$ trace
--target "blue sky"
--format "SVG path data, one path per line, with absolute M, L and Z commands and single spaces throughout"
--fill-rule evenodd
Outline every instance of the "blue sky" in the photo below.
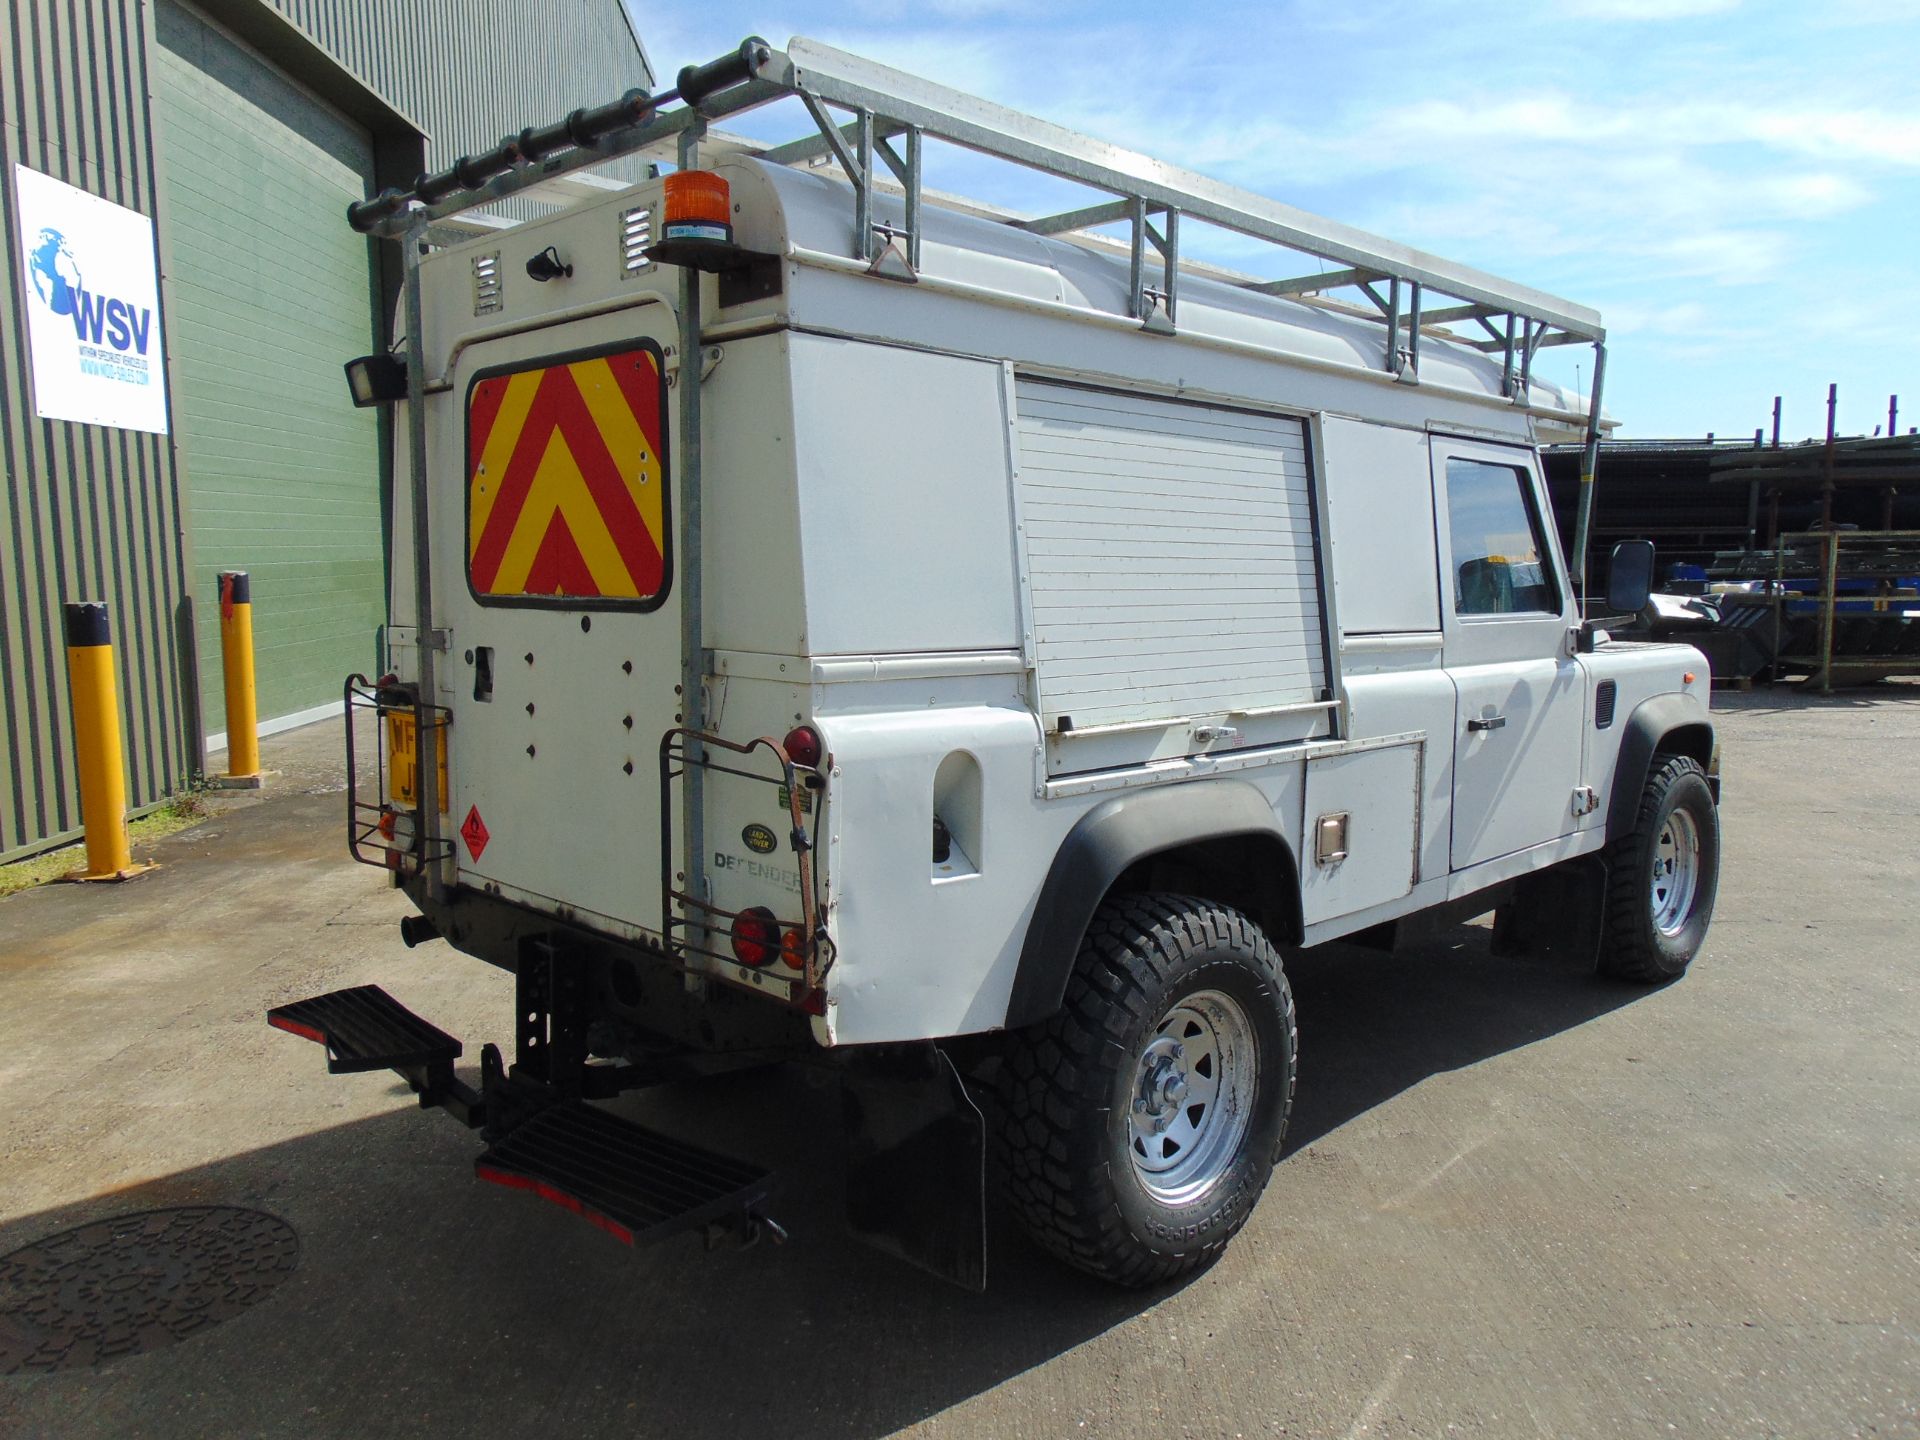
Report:
M 1915 0 L 1502 0 L 1178 5 L 1016 0 L 864 0 L 828 7 L 721 0 L 683 9 L 629 0 L 654 61 L 666 75 L 759 32 L 778 44 L 803 33 L 1599 309 L 1611 333 L 1607 407 L 1630 436 L 1752 433 L 1782 394 L 1789 438 L 1821 430 L 1828 381 L 1839 382 L 1841 432 L 1866 433 L 1885 423 L 1888 394 L 1902 395 L 1902 431 L 1920 418 L 1920 81 L 1920 4 Z M 1187 250 L 1256 273 L 1279 273 L 1231 235 L 1182 232 Z M 965 157 L 939 156 L 929 184 L 979 194 L 992 179 Z M 805 117 L 767 114 L 733 128 L 790 137 Z M 1025 182 L 985 197 L 1039 210 L 1052 197 Z M 1569 382 L 1586 349 L 1568 347 L 1548 374 Z

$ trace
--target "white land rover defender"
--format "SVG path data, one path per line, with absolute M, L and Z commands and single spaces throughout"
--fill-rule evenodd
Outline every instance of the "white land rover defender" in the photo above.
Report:
M 1333 938 L 1497 912 L 1496 943 L 1562 949 L 1612 975 L 1655 984 L 1680 976 L 1702 945 L 1714 901 L 1719 844 L 1707 664 L 1692 648 L 1611 641 L 1598 621 L 1645 605 L 1652 548 L 1620 546 L 1606 603 L 1563 563 L 1536 456 L 1542 439 L 1588 439 L 1575 557 L 1584 556 L 1605 336 L 1594 312 L 800 39 L 783 51 L 755 38 L 659 95 L 631 92 L 352 208 L 405 271 L 397 347 L 347 367 L 356 400 L 397 407 L 387 674 L 348 682 L 349 718 L 380 727 L 381 773 L 356 776 L 350 841 L 418 904 L 406 941 L 438 940 L 517 975 L 511 1063 L 487 1044 L 476 1079 L 454 1072 L 461 1045 L 371 986 L 277 1007 L 272 1023 L 325 1043 L 333 1071 L 391 1068 L 485 1137 L 478 1174 L 555 1200 L 632 1242 L 697 1225 L 765 1234 L 769 1174 L 593 1103 L 664 1079 L 794 1060 L 835 1067 L 846 1087 L 853 1229 L 966 1285 L 984 1284 L 983 1176 L 989 1140 L 1017 1215 L 1062 1260 L 1125 1285 L 1157 1282 L 1210 1262 L 1246 1220 L 1279 1157 L 1295 1083 L 1295 1020 L 1282 956 Z M 923 190 L 926 159 L 943 146 L 1084 188 L 1083 207 L 1036 218 Z M 1298 279 L 1253 279 L 1182 257 L 1191 225 L 1217 226 L 1292 256 Z M 787 145 L 750 144 L 709 124 L 793 96 L 816 129 Z M 1573 398 L 1533 374 L 1544 346 L 1593 344 L 1593 395 Z M 475 208 L 523 192 L 576 203 L 511 226 Z M 630 152 L 672 172 L 622 189 L 584 171 Z

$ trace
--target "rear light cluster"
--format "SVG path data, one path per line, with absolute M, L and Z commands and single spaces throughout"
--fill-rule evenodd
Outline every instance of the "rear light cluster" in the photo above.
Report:
M 388 869 L 401 869 L 403 857 L 413 854 L 416 846 L 415 816 L 413 812 L 387 809 L 381 813 L 377 826 L 377 832 L 385 844 L 385 862 Z
M 736 915 L 731 928 L 731 947 L 735 957 L 741 964 L 754 968 L 766 965 L 773 959 L 779 944 L 779 925 L 771 911 L 764 907 L 755 907 Z
M 797 971 L 805 969 L 806 942 L 803 931 L 798 926 L 789 926 L 782 930 L 775 916 L 767 907 L 754 907 L 736 916 L 731 927 L 731 946 L 735 957 L 743 966 L 758 968 L 768 965 L 777 957 L 789 968 Z

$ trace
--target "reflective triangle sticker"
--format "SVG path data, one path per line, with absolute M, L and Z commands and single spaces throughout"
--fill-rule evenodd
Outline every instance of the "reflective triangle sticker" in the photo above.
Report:
M 473 860 L 478 861 L 490 838 L 490 834 L 476 806 L 471 807 L 460 828 L 459 832 Z

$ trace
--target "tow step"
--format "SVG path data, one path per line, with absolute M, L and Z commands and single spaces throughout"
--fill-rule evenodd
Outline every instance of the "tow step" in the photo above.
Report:
M 575 1213 L 629 1245 L 647 1244 L 688 1228 L 719 1222 L 756 1221 L 755 1211 L 771 1189 L 771 1172 L 672 1138 L 582 1102 L 566 1102 L 550 1106 L 519 1125 L 475 1160 L 475 1174 L 482 1180 L 530 1192 Z
M 335 1074 L 448 1065 L 462 1054 L 462 1043 L 408 1010 L 377 985 L 364 985 L 335 991 L 268 1010 L 268 1024 L 322 1044 L 327 1049 L 329 1073 Z

